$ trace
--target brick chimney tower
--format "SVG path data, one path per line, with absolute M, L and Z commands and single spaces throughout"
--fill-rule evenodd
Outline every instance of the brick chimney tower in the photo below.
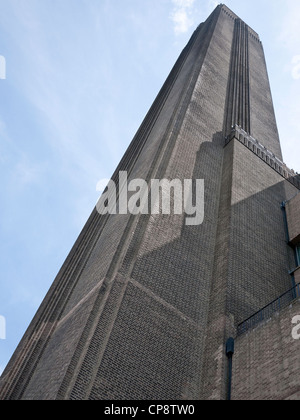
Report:
M 123 400 L 227 399 L 229 392 L 232 399 L 265 397 L 300 398 L 299 369 L 300 352 L 291 336 L 291 313 L 275 320 L 270 308 L 271 323 L 265 324 L 265 308 L 287 292 L 285 311 L 300 310 L 294 274 L 296 245 L 287 240 L 287 218 L 284 203 L 293 199 L 299 190 L 299 178 L 283 162 L 262 44 L 257 33 L 222 3 L 196 30 L 180 56 L 112 177 L 116 187 L 120 187 L 119 180 L 120 171 L 128 173 L 128 182 L 142 178 L 149 186 L 152 180 L 204 180 L 204 223 L 190 226 L 186 224 L 186 214 L 100 214 L 94 210 L 4 372 L 0 382 L 0 399 L 23 400 Z M 276 377 L 286 378 L 287 367 L 278 349 L 273 366 L 263 359 L 273 351 L 273 342 L 264 340 L 264 335 L 271 336 L 268 326 L 272 324 L 280 346 L 286 345 L 294 362 L 294 370 L 289 364 L 288 378 L 275 386 Z M 280 344 L 280 327 L 284 321 L 290 326 L 284 344 Z M 271 370 L 276 361 L 276 373 Z M 261 318 L 252 318 L 257 312 Z

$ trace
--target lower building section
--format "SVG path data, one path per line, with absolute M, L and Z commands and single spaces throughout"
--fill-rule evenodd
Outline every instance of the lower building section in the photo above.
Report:
M 289 238 L 292 244 L 296 246 L 300 246 L 300 193 L 298 193 L 290 200 L 286 203 L 286 208 L 288 223 L 289 234 Z
M 284 206 L 286 211 L 287 223 L 288 234 L 290 246 L 294 249 L 295 257 L 295 270 L 293 270 L 293 274 L 296 285 L 300 283 L 300 193 L 298 192 L 293 198 L 286 202 Z
M 232 400 L 300 400 L 300 360 L 299 356 L 300 352 L 300 299 L 293 302 L 290 306 L 275 314 L 267 320 L 261 323 L 255 328 L 239 337 L 235 341 L 235 352 L 233 358 L 232 387 Z

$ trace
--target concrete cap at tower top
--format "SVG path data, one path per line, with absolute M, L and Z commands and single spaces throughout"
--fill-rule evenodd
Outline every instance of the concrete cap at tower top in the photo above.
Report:
M 219 7 L 226 13 L 234 19 L 239 19 L 244 22 L 248 26 L 249 30 L 250 33 L 260 41 L 259 34 L 255 31 L 245 22 L 237 15 L 228 7 L 224 4 L 220 3 L 217 7 Z

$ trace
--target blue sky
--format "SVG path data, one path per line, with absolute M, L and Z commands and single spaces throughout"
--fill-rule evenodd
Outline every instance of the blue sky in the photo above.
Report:
M 6 59 L 6 79 L 0 81 L 0 174 L 2 181 L 0 208 L 0 259 L 1 266 L 0 289 L 0 316 L 6 317 L 6 340 L 0 340 L 0 373 L 5 366 L 61 266 L 97 200 L 96 185 L 99 179 L 110 177 L 181 51 L 198 24 L 205 19 L 218 3 L 212 0 L 0 0 L 0 55 Z M 264 45 L 284 158 L 289 167 L 299 171 L 300 141 L 300 45 L 300 0 L 229 0 L 225 3 L 259 33 Z

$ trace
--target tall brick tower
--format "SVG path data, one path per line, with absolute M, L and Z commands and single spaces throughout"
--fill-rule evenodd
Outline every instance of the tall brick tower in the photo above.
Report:
M 294 276 L 296 244 L 287 239 L 288 222 L 299 228 L 297 221 L 287 222 L 288 214 L 297 219 L 297 213 L 293 206 L 300 186 L 298 177 L 283 164 L 262 44 L 257 34 L 224 5 L 219 5 L 204 23 L 198 27 L 173 68 L 112 178 L 118 186 L 119 171 L 127 171 L 129 180 L 142 179 L 149 183 L 151 179 L 205 179 L 205 221 L 199 226 L 186 226 L 185 215 L 108 214 L 101 216 L 94 210 L 2 376 L 0 386 L 0 399 L 172 399 L 209 399 L 244 398 L 300 398 L 299 383 L 299 349 L 290 336 L 291 327 L 274 351 L 272 337 L 280 340 L 283 324 L 299 307 L 296 276 Z M 294 367 L 287 366 L 280 346 L 288 346 Z M 279 296 L 284 313 L 268 304 L 277 305 Z M 275 386 L 278 376 L 286 379 Z M 235 339 L 235 352 L 232 345 L 231 337 Z M 266 307 L 270 320 L 266 322 Z

